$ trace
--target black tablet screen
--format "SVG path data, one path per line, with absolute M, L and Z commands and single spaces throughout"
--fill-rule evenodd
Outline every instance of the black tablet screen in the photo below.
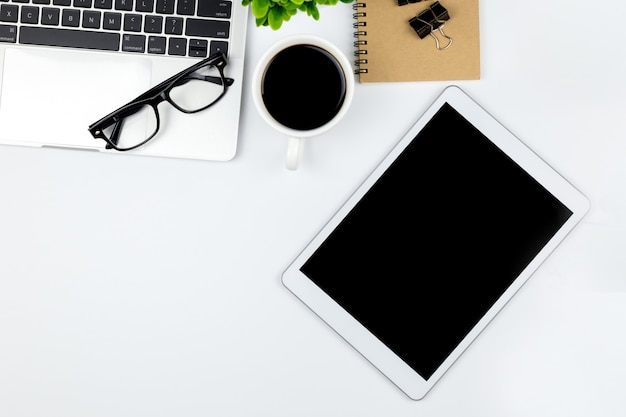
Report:
M 448 104 L 445 104 L 413 140 L 301 268 L 302 272 L 425 379 L 429 379 L 447 357 L 573 213 Z

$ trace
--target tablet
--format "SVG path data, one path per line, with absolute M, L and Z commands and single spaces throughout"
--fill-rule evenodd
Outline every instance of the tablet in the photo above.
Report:
M 410 398 L 416 400 L 422 399 L 522 285 L 584 216 L 590 206 L 587 198 L 456 86 L 449 86 L 442 93 L 283 273 L 282 280 L 286 287 Z

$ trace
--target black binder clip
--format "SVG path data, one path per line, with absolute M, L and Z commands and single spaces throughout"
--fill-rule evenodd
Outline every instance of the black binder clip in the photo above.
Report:
M 421 0 L 398 0 L 398 4 L 399 6 L 403 6 L 408 4 L 411 3 L 415 3 L 423 1 Z
M 450 19 L 448 11 L 437 1 L 427 9 L 421 12 L 416 17 L 410 18 L 409 23 L 421 39 L 430 34 L 436 41 L 436 46 L 438 50 L 444 50 L 450 47 L 452 43 L 452 38 L 446 35 L 443 30 L 446 21 Z M 446 45 L 442 47 L 438 37 L 433 32 L 438 32 L 449 41 Z

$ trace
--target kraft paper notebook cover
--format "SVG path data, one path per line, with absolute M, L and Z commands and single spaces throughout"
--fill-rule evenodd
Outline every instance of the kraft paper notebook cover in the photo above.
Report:
M 410 25 L 409 20 L 434 4 L 434 1 L 426 0 L 399 6 L 397 0 L 357 0 L 354 6 L 356 11 L 355 36 L 359 39 L 355 43 L 357 50 L 356 64 L 360 83 L 385 82 L 471 80 L 480 78 L 479 0 L 440 0 L 440 4 L 448 11 L 449 17 L 443 28 L 446 35 L 454 40 L 447 50 L 437 50 L 435 39 L 431 35 L 421 39 Z M 444 46 L 447 40 L 439 33 L 434 31 Z

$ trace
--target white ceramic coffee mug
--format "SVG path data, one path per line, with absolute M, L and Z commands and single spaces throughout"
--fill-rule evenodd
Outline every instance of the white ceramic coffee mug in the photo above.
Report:
M 252 96 L 259 113 L 270 126 L 288 137 L 286 167 L 291 170 L 297 170 L 305 139 L 320 135 L 335 126 L 346 114 L 352 101 L 355 82 L 351 63 L 343 53 L 332 43 L 322 38 L 310 35 L 293 35 L 282 39 L 270 47 L 262 56 L 255 69 L 252 85 Z

